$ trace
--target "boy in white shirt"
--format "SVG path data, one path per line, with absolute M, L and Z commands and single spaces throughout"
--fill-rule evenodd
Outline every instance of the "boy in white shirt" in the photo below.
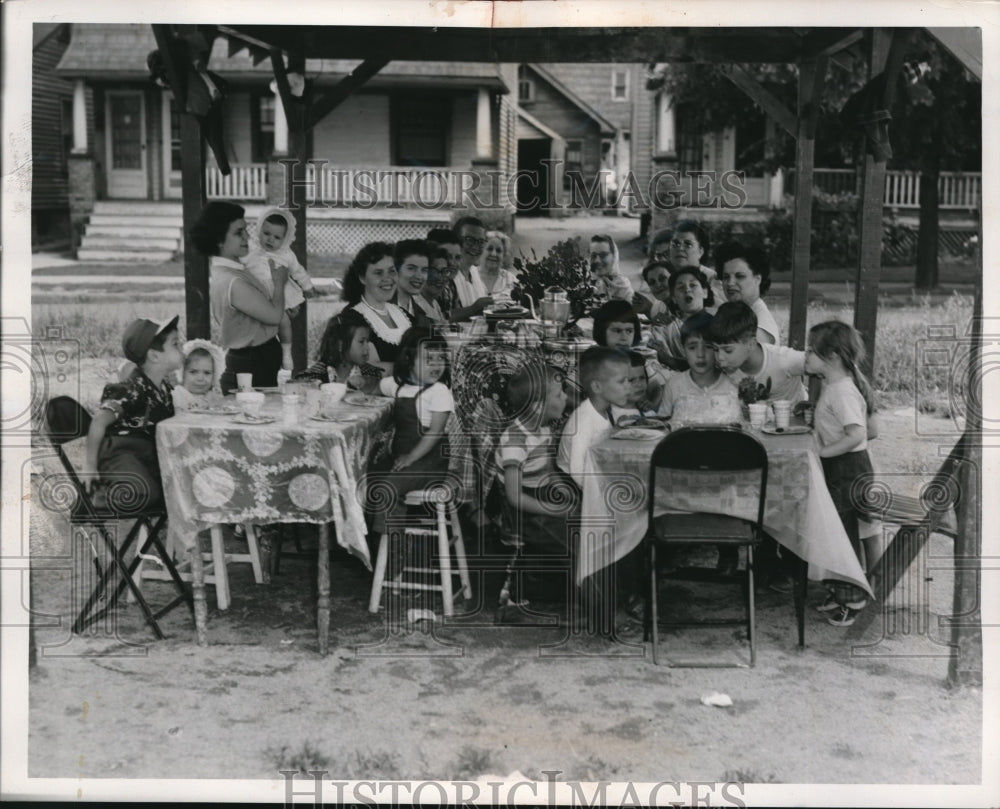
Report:
M 738 386 L 741 379 L 751 377 L 761 384 L 770 383 L 769 401 L 785 400 L 795 404 L 808 399 L 803 380 L 805 370 L 805 353 L 785 346 L 762 344 L 757 338 L 758 322 L 752 308 L 742 301 L 724 303 L 720 306 L 709 327 L 709 339 L 715 345 L 716 361 L 720 369 Z
M 580 383 L 587 397 L 571 415 L 564 428 L 558 451 L 556 462 L 560 469 L 572 476 L 578 485 L 582 485 L 585 455 L 588 448 L 603 437 L 613 426 L 611 406 L 624 407 L 627 403 L 630 390 L 629 379 L 630 362 L 626 353 L 615 349 L 601 346 L 592 346 L 582 354 L 579 365 Z

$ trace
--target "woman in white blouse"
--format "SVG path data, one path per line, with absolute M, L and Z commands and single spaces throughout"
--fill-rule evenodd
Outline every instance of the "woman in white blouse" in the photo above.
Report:
M 398 353 L 401 337 L 411 325 L 410 319 L 402 309 L 390 302 L 397 290 L 397 273 L 394 263 L 392 246 L 383 242 L 374 242 L 364 246 L 351 263 L 344 278 L 342 296 L 352 309 L 361 315 L 371 327 L 370 346 L 374 351 L 374 356 L 370 356 L 369 361 L 389 372 Z

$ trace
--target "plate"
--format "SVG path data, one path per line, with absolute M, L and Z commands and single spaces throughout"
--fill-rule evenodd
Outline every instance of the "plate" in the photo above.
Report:
M 592 341 L 574 340 L 543 340 L 543 347 L 548 350 L 570 353 L 579 353 L 596 344 Z
M 342 401 L 353 406 L 372 407 L 381 407 L 389 401 L 387 397 L 374 396 L 368 395 L 356 391 L 347 393 L 344 397 Z
M 209 406 L 197 406 L 189 407 L 186 412 L 197 415 L 221 415 L 226 416 L 231 415 L 235 415 L 241 412 L 239 407 L 234 405 L 220 405 L 215 407 Z
M 272 423 L 276 421 L 276 417 L 265 416 L 255 417 L 251 417 L 241 414 L 234 417 L 233 420 L 236 423 L 246 425 L 259 425 Z
M 256 386 L 252 388 L 253 391 L 267 393 L 278 393 L 281 389 L 277 386 L 267 387 Z
M 645 428 L 633 427 L 627 427 L 616 431 L 612 434 L 612 438 L 623 440 L 657 440 L 665 438 L 665 432 Z
M 308 417 L 312 420 L 327 423 L 347 423 L 361 420 L 366 417 L 356 414 L 344 413 L 334 417 L 319 415 L 315 415 Z
M 484 309 L 483 313 L 485 317 L 494 319 L 515 318 L 524 318 L 530 314 L 529 310 L 524 307 L 518 306 L 501 309 Z
M 656 417 L 642 417 L 636 416 L 631 421 L 626 421 L 620 426 L 631 428 L 643 428 L 655 430 L 666 430 L 669 424 L 666 420 Z M 623 420 L 627 418 L 632 417 L 623 417 Z
M 803 434 L 811 432 L 811 428 L 804 425 L 791 425 L 787 428 L 780 429 L 771 424 L 767 424 L 761 428 L 761 432 L 771 435 L 790 435 Z

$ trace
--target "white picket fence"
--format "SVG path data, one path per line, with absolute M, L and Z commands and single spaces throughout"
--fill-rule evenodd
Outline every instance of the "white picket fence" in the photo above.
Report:
M 978 207 L 981 191 L 981 172 L 941 172 L 939 176 L 939 210 L 973 210 Z M 885 184 L 884 205 L 889 208 L 916 209 L 920 206 L 919 184 L 920 172 L 890 170 L 886 172 Z M 846 191 L 855 191 L 857 173 L 852 169 L 834 169 L 816 168 L 814 172 L 814 184 L 827 193 L 840 193 Z

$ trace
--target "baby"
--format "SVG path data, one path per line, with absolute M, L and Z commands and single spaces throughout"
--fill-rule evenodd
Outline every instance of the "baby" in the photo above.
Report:
M 317 292 L 308 273 L 300 264 L 290 247 L 295 237 L 295 219 L 289 211 L 279 208 L 270 208 L 262 213 L 258 220 L 257 244 L 252 246 L 244 262 L 247 268 L 269 293 L 273 293 L 273 284 L 269 262 L 288 268 L 288 279 L 285 289 L 285 301 L 286 313 L 279 326 L 279 340 L 282 346 L 282 368 L 292 370 L 292 339 L 290 318 L 294 317 L 304 299 L 314 297 Z
M 197 404 L 208 404 L 222 400 L 220 380 L 225 366 L 224 354 L 221 348 L 204 339 L 193 339 L 185 343 L 181 349 L 183 360 L 181 372 L 181 384 L 171 390 L 175 410 L 187 410 Z

